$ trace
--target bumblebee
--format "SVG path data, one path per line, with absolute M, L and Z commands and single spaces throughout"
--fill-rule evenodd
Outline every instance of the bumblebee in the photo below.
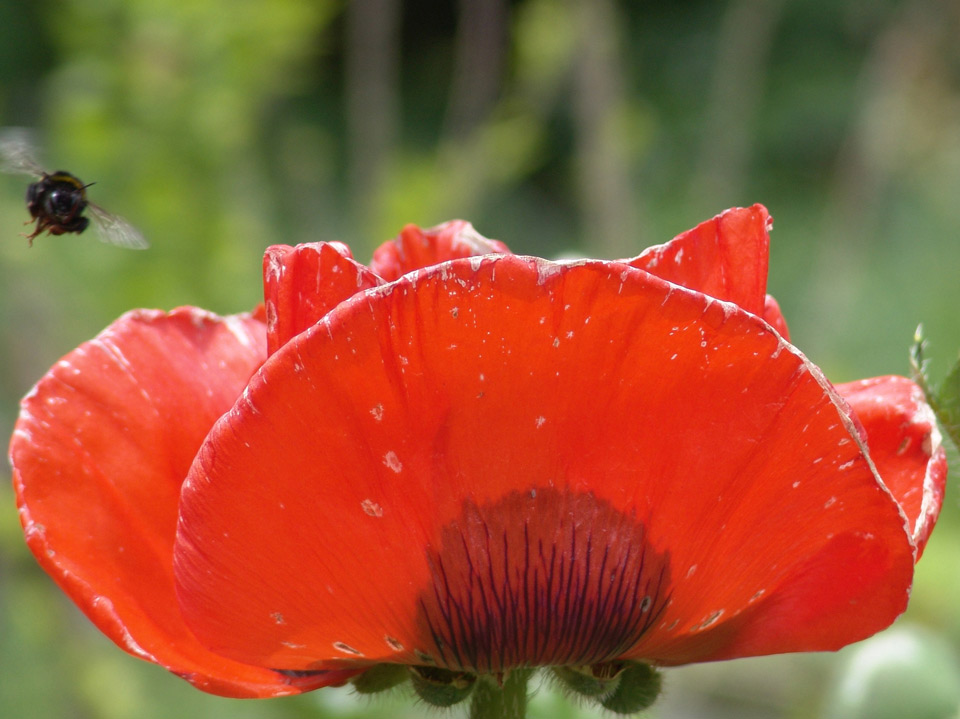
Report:
M 27 238 L 31 241 L 45 230 L 54 236 L 70 232 L 81 234 L 89 225 L 89 219 L 82 214 L 89 204 L 86 198 L 86 185 L 73 175 L 64 171 L 58 171 L 52 174 L 43 174 L 42 179 L 29 185 L 26 194 L 27 207 L 37 224 L 34 230 Z
M 84 232 L 92 222 L 101 240 L 111 244 L 132 249 L 146 249 L 148 244 L 139 231 L 123 219 L 110 213 L 88 200 L 86 191 L 93 183 L 85 184 L 73 174 L 62 170 L 52 173 L 45 172 L 34 159 L 34 150 L 25 132 L 17 130 L 9 130 L 0 135 L 0 158 L 3 171 L 30 175 L 41 178 L 27 186 L 26 203 L 32 218 L 24 224 L 36 223 L 33 232 L 26 236 L 31 246 L 34 238 L 46 231 L 52 235 Z

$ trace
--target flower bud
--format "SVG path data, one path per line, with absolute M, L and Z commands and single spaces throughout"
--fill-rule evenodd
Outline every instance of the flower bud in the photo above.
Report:
M 601 697 L 611 694 L 616 688 L 619 682 L 621 673 L 628 664 L 622 662 L 609 662 L 583 666 L 559 666 L 553 668 L 554 673 L 571 690 L 583 696 L 590 697 Z
M 353 687 L 359 694 L 371 694 L 383 691 L 394 687 L 410 678 L 408 669 L 405 665 L 384 663 L 372 667 L 352 680 Z
M 426 666 L 411 666 L 409 672 L 413 686 L 419 697 L 425 702 L 434 706 L 443 707 L 451 706 L 464 700 L 469 696 L 478 678 L 473 674 Z
M 629 663 L 620 675 L 620 681 L 612 693 L 599 702 L 607 709 L 618 714 L 631 714 L 644 710 L 652 705 L 661 691 L 662 683 L 660 674 L 650 665 L 643 663 Z

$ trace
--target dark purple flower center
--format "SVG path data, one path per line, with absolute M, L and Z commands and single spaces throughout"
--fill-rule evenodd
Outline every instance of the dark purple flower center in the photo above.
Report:
M 424 663 L 457 670 L 491 674 L 522 666 L 585 665 L 612 660 L 637 643 L 662 612 L 668 602 L 669 556 L 650 548 L 643 525 L 592 494 L 543 488 L 512 492 L 497 503 L 481 506 L 467 500 L 461 515 L 441 530 L 440 546 L 426 550 L 434 582 L 420 597 L 418 621 L 426 636 L 432 637 L 433 646 L 417 652 Z

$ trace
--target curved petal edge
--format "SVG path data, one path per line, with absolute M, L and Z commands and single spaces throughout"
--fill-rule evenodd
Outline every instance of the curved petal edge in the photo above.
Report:
M 249 316 L 220 317 L 196 308 L 181 308 L 168 313 L 143 310 L 125 314 L 96 337 L 59 360 L 23 400 L 9 451 L 20 518 L 28 545 L 40 564 L 97 627 L 128 653 L 160 665 L 207 692 L 236 697 L 282 696 L 345 680 L 342 675 L 315 674 L 291 677 L 264 667 L 250 666 L 213 654 L 200 645 L 183 623 L 173 589 L 172 552 L 180 487 L 196 451 L 215 420 L 231 406 L 265 356 L 265 325 Z
M 883 481 L 899 502 L 909 521 L 913 540 L 917 546 L 917 558 L 921 555 L 939 515 L 944 496 L 947 468 L 946 454 L 933 410 L 926 402 L 920 387 L 907 378 L 898 376 L 883 376 L 837 385 L 836 390 L 848 402 L 864 429 L 871 456 Z

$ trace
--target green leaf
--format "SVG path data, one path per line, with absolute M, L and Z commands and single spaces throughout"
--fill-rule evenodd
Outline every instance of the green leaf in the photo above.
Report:
M 930 383 L 928 370 L 929 360 L 924 358 L 923 353 L 926 349 L 927 343 L 923 333 L 923 327 L 921 323 L 916 329 L 914 336 L 914 341 L 910 349 L 910 361 L 912 378 L 923 391 L 926 399 L 929 404 L 933 405 L 936 399 L 931 387 Z
M 934 409 L 938 419 L 955 446 L 960 450 L 960 359 L 958 359 L 941 385 L 937 398 L 937 405 Z
M 923 355 L 926 345 L 921 324 L 915 331 L 913 344 L 910 351 L 910 360 L 913 379 L 922 390 L 938 421 L 955 446 L 960 450 L 960 358 L 953 366 L 938 389 L 930 381 L 928 367 L 929 361 Z

